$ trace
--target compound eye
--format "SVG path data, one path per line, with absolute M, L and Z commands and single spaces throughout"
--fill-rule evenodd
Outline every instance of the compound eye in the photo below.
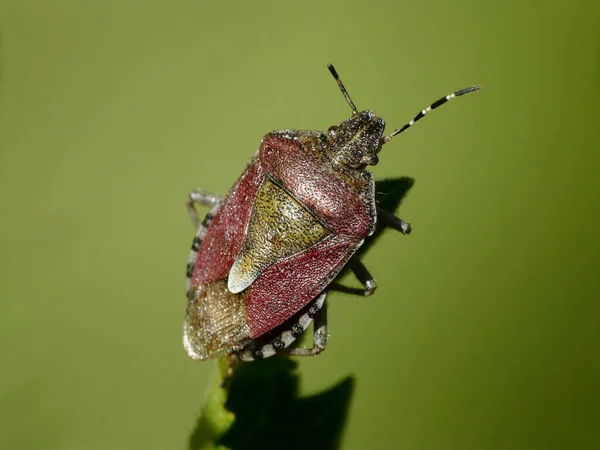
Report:
M 379 160 L 379 159 L 378 155 L 371 155 L 368 162 L 369 165 L 373 165 L 374 166 L 378 164 Z
M 335 137 L 336 134 L 338 129 L 338 126 L 332 126 L 328 128 L 327 132 L 330 137 Z

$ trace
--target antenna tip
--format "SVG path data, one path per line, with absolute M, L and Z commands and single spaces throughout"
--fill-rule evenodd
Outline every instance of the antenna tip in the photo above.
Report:
M 455 93 L 456 96 L 460 96 L 463 95 L 482 89 L 482 86 L 480 85 L 474 85 L 460 90 Z
M 338 73 L 337 72 L 333 65 L 330 62 L 327 66 L 329 70 L 334 77 L 335 79 L 339 79 Z

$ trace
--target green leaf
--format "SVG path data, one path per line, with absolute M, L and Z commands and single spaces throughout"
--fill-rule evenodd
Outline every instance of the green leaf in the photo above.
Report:
M 208 388 L 205 403 L 201 410 L 201 414 L 194 431 L 190 437 L 189 442 L 189 448 L 196 450 L 225 450 L 228 448 L 218 443 L 231 427 L 235 419 L 235 415 L 226 408 L 226 404 L 228 395 L 228 387 L 222 384 L 226 376 L 228 365 L 228 358 L 226 357 L 217 361 L 215 373 Z
M 219 386 L 224 372 L 221 368 L 219 380 L 213 386 L 196 428 L 190 437 L 189 450 L 212 449 L 308 449 L 339 449 L 342 433 L 345 425 L 354 385 L 353 377 L 348 377 L 330 388 L 316 395 L 305 397 L 299 397 L 299 377 L 295 373 L 298 364 L 285 356 L 276 356 L 265 360 L 238 364 L 229 387 L 225 389 Z

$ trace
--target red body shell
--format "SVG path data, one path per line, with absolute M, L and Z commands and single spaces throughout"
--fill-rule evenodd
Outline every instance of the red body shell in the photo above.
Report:
M 205 285 L 226 278 L 243 243 L 255 196 L 267 176 L 282 187 L 329 230 L 330 234 L 313 246 L 269 266 L 247 289 L 247 321 L 250 331 L 250 338 L 254 339 L 280 325 L 321 293 L 339 272 L 368 235 L 372 234 L 375 228 L 376 216 L 374 200 L 374 181 L 371 173 L 364 171 L 353 171 L 333 166 L 327 155 L 324 133 L 283 130 L 271 133 L 262 140 L 259 150 L 243 174 L 227 195 L 215 215 L 199 250 L 191 281 L 192 286 Z

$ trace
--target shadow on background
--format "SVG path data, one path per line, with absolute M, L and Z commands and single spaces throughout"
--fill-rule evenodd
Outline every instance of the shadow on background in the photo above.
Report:
M 319 394 L 308 397 L 298 397 L 299 378 L 294 372 L 298 363 L 285 356 L 278 356 L 266 359 L 237 365 L 224 406 L 236 416 L 233 425 L 224 435 L 218 443 L 232 449 L 320 449 L 327 450 L 340 448 L 341 438 L 346 422 L 355 382 L 351 376 Z M 415 179 L 404 177 L 383 180 L 376 183 L 376 197 L 377 205 L 389 211 L 394 212 L 413 185 Z M 201 416 L 189 440 L 189 450 L 205 449 L 211 438 L 211 418 Z M 360 249 L 359 255 L 367 251 L 386 227 L 379 227 Z
M 243 364 L 239 368 L 231 384 L 227 408 L 237 416 L 233 426 L 222 440 L 222 444 L 233 449 L 334 449 L 338 448 L 346 420 L 354 386 L 354 379 L 350 376 L 324 392 L 309 397 L 299 398 L 298 393 L 299 378 L 293 373 L 297 366 L 296 362 L 286 357 L 276 357 L 267 360 Z
M 275 356 L 270 359 L 238 364 L 231 382 L 226 408 L 236 416 L 233 425 L 218 442 L 210 442 L 214 433 L 211 429 L 211 418 L 201 416 L 189 440 L 189 450 L 216 448 L 221 445 L 233 449 L 321 449 L 326 450 L 339 448 L 354 387 L 354 377 L 348 377 L 329 389 L 318 394 L 308 397 L 298 397 L 299 377 L 294 373 L 298 363 L 285 356 Z

